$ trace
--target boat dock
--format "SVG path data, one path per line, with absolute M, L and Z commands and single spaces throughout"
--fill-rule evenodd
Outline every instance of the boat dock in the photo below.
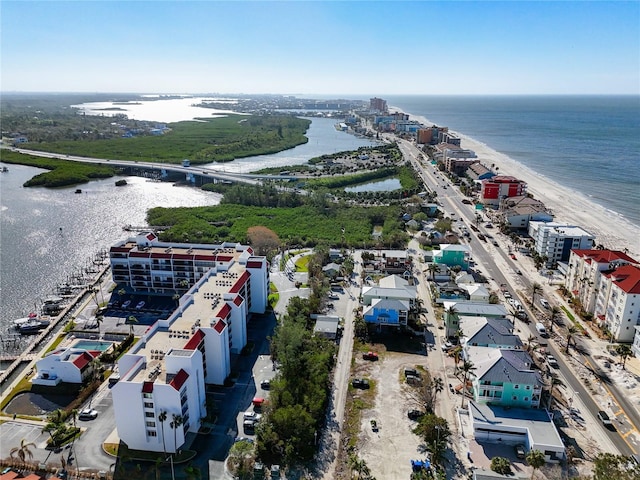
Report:
M 38 350 L 47 339 L 51 333 L 58 328 L 58 326 L 74 312 L 77 306 L 85 300 L 87 295 L 93 294 L 93 288 L 99 285 L 107 271 L 110 269 L 110 264 L 103 265 L 95 279 L 91 283 L 84 286 L 70 303 L 56 316 L 52 316 L 50 324 L 44 329 L 34 336 L 35 340 L 28 344 L 24 350 L 18 354 L 14 355 L 5 355 L 7 361 L 13 361 L 6 369 L 0 373 L 0 386 L 2 386 L 16 369 L 23 363 L 32 361 L 38 358 L 42 354 Z M 11 341 L 10 337 L 6 339 L 2 338 L 2 342 Z M 0 358 L 1 361 L 5 358 Z

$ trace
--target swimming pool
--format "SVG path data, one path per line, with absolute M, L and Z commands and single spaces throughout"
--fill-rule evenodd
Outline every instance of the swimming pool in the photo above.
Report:
M 107 350 L 113 346 L 113 342 L 108 341 L 86 340 L 80 339 L 75 342 L 72 346 L 72 348 L 75 348 L 87 350 L 101 351 L 103 352 Z

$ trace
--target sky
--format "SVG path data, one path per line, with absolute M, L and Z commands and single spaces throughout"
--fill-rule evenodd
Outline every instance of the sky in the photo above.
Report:
M 640 1 L 527 1 L 411 1 L 407 2 L 327 1 L 298 2 L 146 1 L 48 1 L 44 2 L 1 0 L 0 5 L 0 91 L 175 93 L 257 93 L 355 96 L 405 94 L 443 95 L 546 94 L 640 94 Z

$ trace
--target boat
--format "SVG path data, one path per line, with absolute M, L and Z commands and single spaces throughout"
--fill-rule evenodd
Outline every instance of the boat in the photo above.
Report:
M 81 194 L 82 192 L 82 190 L 80 189 L 76 189 L 74 193 L 77 194 Z
M 58 313 L 63 308 L 62 303 L 65 300 L 61 297 L 55 296 L 50 296 L 45 299 L 42 309 L 42 312 L 47 315 L 52 314 Z
M 27 317 L 19 318 L 14 320 L 13 323 L 14 328 L 18 329 L 20 326 L 25 324 L 29 321 L 34 319 L 38 319 L 38 315 L 36 313 L 32 312 Z
M 4 166 L 3 168 L 2 166 L 2 171 L 3 173 L 7 173 L 9 171 L 8 168 L 9 167 Z
M 47 327 L 50 323 L 50 321 L 36 318 L 29 320 L 25 323 L 19 326 L 18 329 L 19 333 L 24 334 L 32 334 L 37 333 L 41 330 Z

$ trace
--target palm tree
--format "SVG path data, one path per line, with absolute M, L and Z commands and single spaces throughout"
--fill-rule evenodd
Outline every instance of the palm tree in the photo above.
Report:
M 15 454 L 19 458 L 23 465 L 25 464 L 26 458 L 33 459 L 33 453 L 30 448 L 32 447 L 36 447 L 35 443 L 31 442 L 28 442 L 23 438 L 20 443 L 20 447 L 15 447 L 10 450 L 10 456 L 14 457 Z
M 131 315 L 133 316 L 129 316 L 125 323 L 129 325 L 130 327 L 130 335 L 133 336 L 134 334 L 133 326 L 138 323 L 138 319 L 135 316 Z
M 531 293 L 532 295 L 531 300 L 531 304 L 534 305 L 536 295 L 542 292 L 542 287 L 539 283 L 535 282 L 534 282 L 531 287 Z
M 164 409 L 159 413 L 158 418 L 158 420 L 160 423 L 162 433 L 163 449 L 163 453 L 166 457 L 166 446 L 165 442 L 164 423 L 166 422 L 167 418 L 167 413 Z
M 617 354 L 621 357 L 622 361 L 622 368 L 625 369 L 626 360 L 633 354 L 632 350 L 630 346 L 625 344 L 621 344 L 616 346 L 615 350 Z
M 536 470 L 540 468 L 545 465 L 546 461 L 545 456 L 543 452 L 539 450 L 531 450 L 526 456 L 526 460 L 529 465 L 533 468 L 531 479 L 533 479 Z
M 551 308 L 549 320 L 550 325 L 549 334 L 553 334 L 553 327 L 556 319 L 561 315 L 561 311 L 560 307 L 556 306 L 554 306 Z
M 568 329 L 567 336 L 567 343 L 565 349 L 565 353 L 569 353 L 570 342 L 571 342 L 574 336 L 578 331 L 578 330 L 575 326 L 571 325 Z
M 433 280 L 435 279 L 435 275 L 439 270 L 439 268 L 437 264 L 435 263 L 430 263 L 427 268 L 427 269 L 431 275 L 431 280 Z
M 174 451 L 177 452 L 177 428 L 183 424 L 183 417 L 180 415 L 172 414 L 172 421 L 170 422 L 170 426 L 174 431 Z
M 464 360 L 461 370 L 464 374 L 461 408 L 464 408 L 464 402 L 466 395 L 468 378 L 470 373 L 476 370 L 476 368 L 472 362 Z
M 551 403 L 553 399 L 553 391 L 555 386 L 560 386 L 564 385 L 562 381 L 562 380 L 556 377 L 552 377 L 550 382 L 549 397 L 549 407 L 551 407 Z
M 456 345 L 452 350 L 450 355 L 452 355 L 454 359 L 455 365 L 455 369 L 457 372 L 459 361 L 460 363 L 462 351 L 462 346 L 460 345 Z
M 100 330 L 100 326 L 104 321 L 104 316 L 100 315 L 98 315 L 97 317 L 96 315 L 95 321 L 98 326 L 98 336 L 100 339 L 101 334 Z

